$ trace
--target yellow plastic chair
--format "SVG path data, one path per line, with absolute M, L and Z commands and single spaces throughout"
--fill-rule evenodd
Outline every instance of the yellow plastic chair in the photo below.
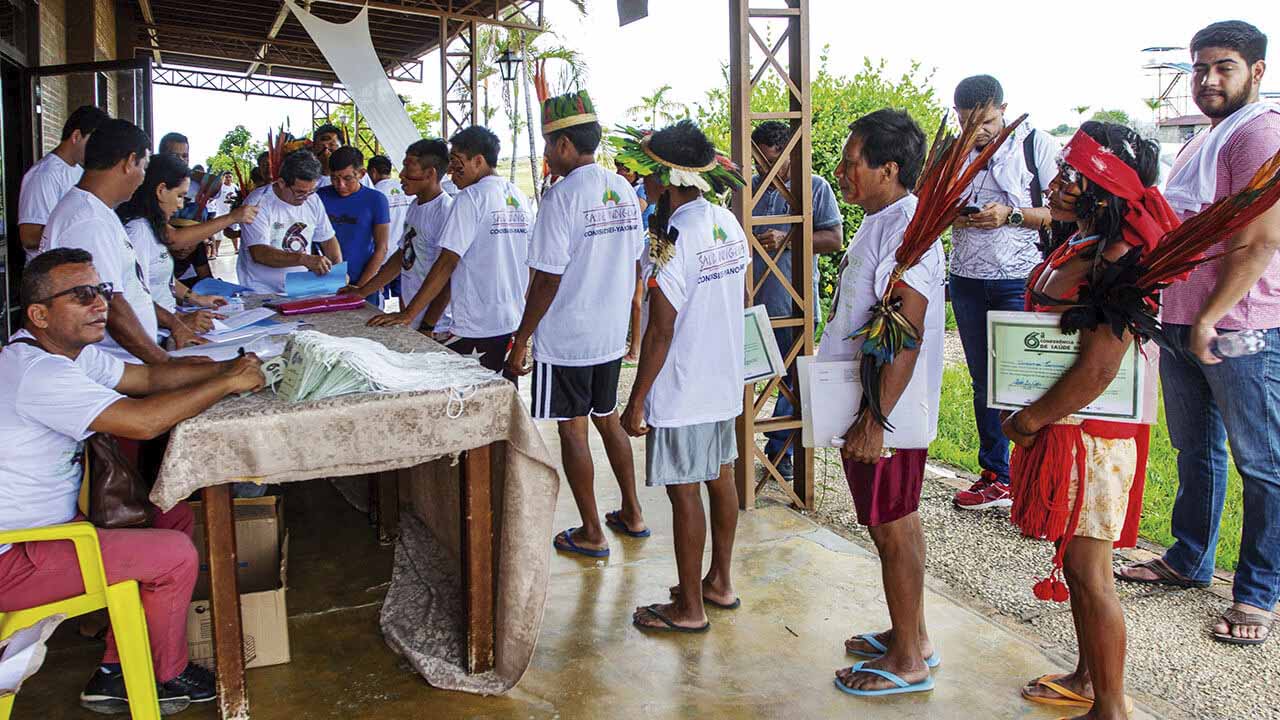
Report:
M 53 614 L 62 613 L 71 618 L 104 608 L 108 611 L 122 667 L 131 715 L 134 720 L 158 720 L 160 716 L 157 690 L 145 617 L 136 580 L 128 580 L 108 586 L 96 530 L 91 523 L 76 522 L 32 529 L 0 532 L 0 544 L 68 540 L 74 543 L 85 591 L 82 595 L 24 610 L 0 614 L 0 640 Z M 10 695 L 0 699 L 0 720 L 8 720 L 15 696 Z

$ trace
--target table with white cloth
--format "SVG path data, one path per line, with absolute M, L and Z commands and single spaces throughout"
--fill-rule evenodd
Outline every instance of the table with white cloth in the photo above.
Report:
M 389 394 L 363 393 L 292 404 L 267 389 L 243 398 L 231 396 L 173 429 L 151 500 L 166 511 L 198 490 L 202 493 L 210 576 L 214 650 L 222 718 L 246 718 L 249 714 L 245 685 L 231 483 L 247 481 L 277 483 L 378 473 L 399 480 L 381 501 L 409 509 L 396 548 L 395 570 L 381 616 L 384 636 L 433 686 L 489 694 L 504 692 L 517 683 L 529 664 L 542 620 L 549 567 L 551 526 L 558 488 L 556 468 L 513 384 L 495 374 L 491 381 L 449 390 Z M 426 336 L 405 327 L 366 327 L 376 310 L 369 305 L 355 310 L 299 317 L 332 337 L 367 337 L 399 352 L 450 352 Z M 451 578 L 426 580 L 424 568 L 444 566 L 452 560 Z M 425 535 L 431 536 L 431 551 L 423 550 Z

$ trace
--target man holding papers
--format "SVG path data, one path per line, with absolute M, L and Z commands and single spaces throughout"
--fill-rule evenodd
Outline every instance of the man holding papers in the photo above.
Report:
M 866 115 L 852 124 L 836 174 L 844 200 L 861 206 L 866 214 L 842 261 L 838 291 L 818 352 L 818 360 L 844 360 L 862 356 L 863 338 L 854 334 L 872 318 L 872 308 L 891 286 L 902 317 L 923 332 L 916 347 L 900 353 L 881 370 L 878 390 L 881 410 L 889 416 L 909 384 L 924 383 L 931 413 L 922 418 L 914 412 L 903 423 L 935 423 L 941 383 L 944 316 L 944 265 L 941 244 L 936 239 L 916 264 L 899 274 L 896 255 L 918 204 L 913 192 L 925 157 L 925 138 L 919 126 L 904 112 L 885 109 Z M 842 454 L 845 472 L 860 523 L 867 526 L 881 559 L 882 577 L 892 628 L 882 632 L 857 634 L 844 643 L 848 654 L 869 659 L 836 673 L 836 687 L 853 695 L 874 695 L 931 690 L 930 669 L 938 659 L 924 626 L 923 595 L 925 544 L 918 512 L 926 455 L 925 448 L 901 449 L 886 457 L 884 427 L 865 408 L 843 436 Z
M 298 150 L 286 156 L 282 164 L 279 179 L 258 196 L 259 212 L 253 222 L 243 227 L 242 238 L 243 249 L 238 256 L 237 271 L 240 283 L 260 293 L 281 294 L 285 289 L 285 277 L 289 272 L 310 271 L 317 275 L 325 275 L 342 260 L 342 251 L 322 202 L 314 193 L 321 174 L 320 162 L 307 150 Z M 312 255 L 310 249 L 314 242 L 321 247 L 323 255 Z

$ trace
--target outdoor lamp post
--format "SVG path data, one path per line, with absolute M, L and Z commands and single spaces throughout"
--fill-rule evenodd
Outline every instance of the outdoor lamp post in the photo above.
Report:
M 516 80 L 518 71 L 522 58 L 518 55 L 513 55 L 509 49 L 504 50 L 496 61 L 498 65 L 502 79 L 507 82 L 511 82 Z

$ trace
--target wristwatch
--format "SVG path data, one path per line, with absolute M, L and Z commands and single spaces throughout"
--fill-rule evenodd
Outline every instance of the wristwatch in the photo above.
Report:
M 1024 222 L 1024 215 L 1021 209 L 1017 207 L 1013 207 L 1008 218 L 1007 223 L 1012 226 L 1017 227 L 1021 227 Z

